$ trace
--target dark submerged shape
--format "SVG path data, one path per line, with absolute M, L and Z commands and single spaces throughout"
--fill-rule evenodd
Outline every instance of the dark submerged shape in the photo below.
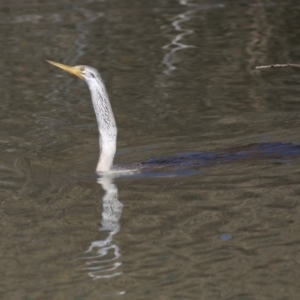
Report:
M 296 145 L 291 143 L 286 143 L 277 142 L 273 143 L 268 143 L 252 144 L 244 146 L 239 146 L 213 152 L 196 152 L 177 155 L 173 157 L 165 157 L 151 158 L 139 164 L 138 166 L 150 168 L 156 166 L 172 166 L 177 165 L 181 167 L 207 166 L 220 163 L 235 162 L 235 161 L 272 159 L 281 161 L 282 160 L 300 157 L 300 145 Z

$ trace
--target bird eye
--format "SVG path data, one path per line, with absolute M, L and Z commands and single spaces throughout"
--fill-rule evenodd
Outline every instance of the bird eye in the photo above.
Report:
M 80 66 L 80 70 L 82 73 L 85 69 L 83 66 Z
M 92 73 L 89 74 L 94 78 L 95 78 L 95 75 Z

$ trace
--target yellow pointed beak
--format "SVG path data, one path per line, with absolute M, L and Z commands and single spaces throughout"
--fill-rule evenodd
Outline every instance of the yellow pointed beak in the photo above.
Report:
M 48 60 L 45 61 L 57 67 L 62 69 L 63 70 L 80 78 L 80 79 L 84 79 L 84 77 L 82 75 L 82 71 L 80 66 L 69 66 L 55 62 Z

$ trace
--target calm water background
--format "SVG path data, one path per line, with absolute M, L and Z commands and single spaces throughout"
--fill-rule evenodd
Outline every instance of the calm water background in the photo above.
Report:
M 98 157 L 98 133 L 89 93 L 85 83 L 45 63 L 44 58 L 70 64 L 87 64 L 99 69 L 106 83 L 119 129 L 117 165 L 139 162 L 151 157 L 198 151 L 207 151 L 262 142 L 292 142 L 300 145 L 300 70 L 288 69 L 254 71 L 256 65 L 300 61 L 300 6 L 298 1 L 222 1 L 218 0 L 110 1 L 12 1 L 0 3 L 1 50 L 0 99 L 0 271 L 2 275 L 0 286 L 1 299 L 264 299 L 298 299 L 300 291 L 300 158 L 248 160 L 202 168 L 195 174 L 184 173 L 180 176 L 158 177 L 154 175 L 118 178 L 114 180 L 95 178 L 94 171 Z

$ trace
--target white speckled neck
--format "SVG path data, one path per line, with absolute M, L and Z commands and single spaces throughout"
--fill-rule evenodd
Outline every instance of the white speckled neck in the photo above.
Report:
M 92 101 L 98 125 L 99 133 L 99 141 L 101 152 L 97 166 L 96 172 L 105 172 L 110 170 L 112 166 L 116 150 L 117 129 L 113 113 L 109 99 L 103 81 L 98 73 L 98 77 L 86 79 L 88 85 L 91 93 Z

